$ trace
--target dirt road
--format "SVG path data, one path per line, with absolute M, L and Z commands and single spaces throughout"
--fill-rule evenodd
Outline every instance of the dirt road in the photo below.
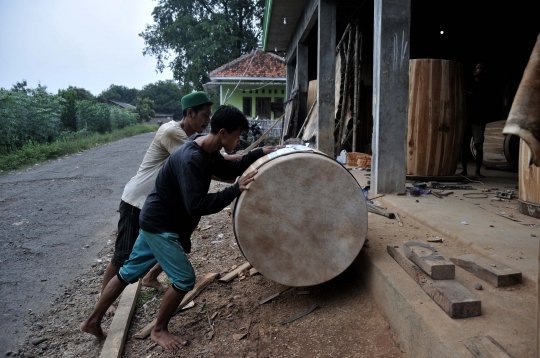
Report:
M 12 173 L 0 174 L 0 311 L 2 315 L 0 322 L 0 346 L 4 351 L 15 350 L 28 334 L 24 322 L 30 313 L 38 314 L 49 308 L 50 304 L 66 284 L 89 267 L 97 252 L 102 250 L 117 222 L 116 212 L 125 183 L 134 175 L 154 134 L 148 133 L 101 146 L 101 147 Z

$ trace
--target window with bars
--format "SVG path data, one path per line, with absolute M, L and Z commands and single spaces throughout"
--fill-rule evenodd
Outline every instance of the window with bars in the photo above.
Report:
M 252 117 L 252 97 L 243 97 L 243 114 L 247 117 Z

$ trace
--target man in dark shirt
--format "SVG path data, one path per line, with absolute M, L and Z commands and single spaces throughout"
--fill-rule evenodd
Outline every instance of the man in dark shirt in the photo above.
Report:
M 81 325 L 81 330 L 94 335 L 101 340 L 106 337 L 101 328 L 101 321 L 107 309 L 122 292 L 128 283 L 133 283 L 144 276 L 158 261 L 173 283 L 163 297 L 156 324 L 151 334 L 151 339 L 167 350 L 179 349 L 188 342 L 169 333 L 167 326 L 172 316 L 186 293 L 195 286 L 195 272 L 185 254 L 190 252 L 191 247 L 190 238 L 202 215 L 210 215 L 218 212 L 228 205 L 245 190 L 248 190 L 248 184 L 253 181 L 257 171 L 251 172 L 221 192 L 208 193 L 212 175 L 225 180 L 231 180 L 242 174 L 252 163 L 264 155 L 274 151 L 278 147 L 265 147 L 254 150 L 235 161 L 226 161 L 219 152 L 222 147 L 231 152 L 237 144 L 242 130 L 248 128 L 248 121 L 241 111 L 231 106 L 220 106 L 211 119 L 211 130 L 209 135 L 194 135 L 167 159 L 156 179 L 155 186 L 147 198 L 140 214 L 140 232 L 129 259 L 124 264 L 117 276 L 110 280 L 92 313 Z
M 493 102 L 493 84 L 487 76 L 487 69 L 484 63 L 480 62 L 476 66 L 473 72 L 473 80 L 468 84 L 467 103 L 467 120 L 465 134 L 462 147 L 462 163 L 463 169 L 460 175 L 467 176 L 467 162 L 470 151 L 469 146 L 469 141 L 472 135 L 476 152 L 475 162 L 476 166 L 475 175 L 478 179 L 486 177 L 480 173 L 484 155 L 483 148 L 485 125 L 497 118 L 493 113 L 495 105 Z

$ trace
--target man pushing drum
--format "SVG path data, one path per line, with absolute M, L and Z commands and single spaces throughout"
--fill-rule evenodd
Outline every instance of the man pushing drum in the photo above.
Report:
M 103 291 L 97 304 L 91 314 L 81 325 L 81 330 L 94 335 L 102 341 L 107 335 L 101 330 L 101 321 L 108 308 L 120 295 L 126 286 L 142 277 L 158 262 L 173 283 L 164 295 L 155 326 L 151 333 L 151 340 L 168 350 L 178 349 L 188 344 L 188 342 L 168 332 L 168 323 L 186 293 L 195 286 L 195 273 L 191 264 L 185 254 L 190 252 L 191 246 L 190 237 L 203 215 L 209 215 L 219 212 L 241 194 L 255 178 L 257 171 L 251 172 L 221 192 L 208 193 L 212 175 L 225 180 L 232 180 L 239 176 L 255 161 L 264 155 L 274 151 L 279 147 L 265 147 L 251 151 L 236 161 L 226 161 L 219 151 L 223 148 L 231 152 L 236 146 L 242 131 L 248 128 L 249 123 L 241 111 L 231 106 L 220 106 L 211 119 L 211 129 L 208 135 L 197 134 L 189 138 L 186 143 L 169 156 L 157 177 L 154 188 L 147 198 L 140 214 L 140 231 L 130 256 L 116 276 L 112 278 Z

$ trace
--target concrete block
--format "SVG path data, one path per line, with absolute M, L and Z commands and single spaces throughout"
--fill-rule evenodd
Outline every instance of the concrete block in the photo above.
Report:
M 449 280 L 455 278 L 455 265 L 441 254 L 432 246 L 422 241 L 406 241 L 404 244 L 404 251 L 407 258 L 415 263 L 435 280 Z

